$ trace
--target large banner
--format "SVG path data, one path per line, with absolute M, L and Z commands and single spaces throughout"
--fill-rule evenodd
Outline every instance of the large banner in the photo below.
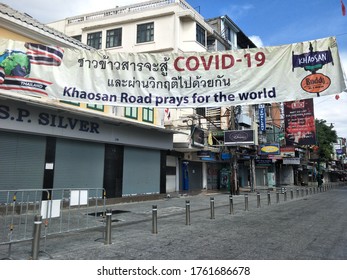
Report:
M 346 89 L 336 41 L 333 37 L 283 46 L 237 50 L 221 52 L 189 53 L 113 53 L 98 50 L 92 51 L 58 47 L 0 39 L 0 89 L 6 89 L 18 93 L 43 96 L 54 99 L 97 104 L 127 106 L 164 107 L 167 108 L 227 106 L 243 104 L 255 104 L 281 102 L 340 93 Z
M 288 102 L 284 102 L 284 115 L 285 135 L 286 145 L 291 146 L 295 144 L 304 145 L 312 145 L 316 144 L 316 132 L 315 127 L 314 108 L 313 99 L 308 99 L 304 100 L 300 100 Z

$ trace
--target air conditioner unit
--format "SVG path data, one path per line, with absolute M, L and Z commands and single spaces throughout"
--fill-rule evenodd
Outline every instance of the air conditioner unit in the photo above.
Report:
M 242 126 L 246 126 L 250 127 L 252 123 L 252 119 L 247 115 L 243 114 L 241 114 L 238 119 L 238 124 Z

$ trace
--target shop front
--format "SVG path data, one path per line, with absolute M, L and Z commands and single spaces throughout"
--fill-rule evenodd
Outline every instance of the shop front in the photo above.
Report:
M 38 102 L 25 102 L 0 98 L 0 190 L 17 189 L 99 188 L 106 190 L 107 197 L 117 197 L 130 195 L 166 192 L 166 151 L 172 149 L 172 132 L 164 129 L 152 127 L 148 128 L 144 125 L 134 124 L 122 120 L 100 115 L 93 115 L 82 112 L 74 111 L 67 107 L 61 106 L 47 106 Z

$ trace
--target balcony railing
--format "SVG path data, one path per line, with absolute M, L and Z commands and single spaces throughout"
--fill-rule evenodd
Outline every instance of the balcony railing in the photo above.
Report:
M 67 24 L 71 24 L 84 22 L 92 20 L 101 19 L 107 18 L 107 17 L 121 14 L 125 14 L 135 12 L 166 6 L 174 3 L 178 3 L 181 8 L 185 9 L 194 10 L 188 3 L 183 0 L 159 0 L 153 1 L 144 2 L 137 4 L 119 7 L 98 12 L 88 14 L 80 16 L 72 17 L 67 19 Z

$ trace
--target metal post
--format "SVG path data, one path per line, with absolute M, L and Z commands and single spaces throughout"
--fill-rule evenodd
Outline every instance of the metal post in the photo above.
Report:
M 41 230 L 42 220 L 42 216 L 38 215 L 37 214 L 34 218 L 33 238 L 32 245 L 32 259 L 34 260 L 38 260 L 39 250 L 40 242 Z
M 296 198 L 300 197 L 299 196 L 299 189 L 297 189 L 296 192 Z
M 245 201 L 245 211 L 248 211 L 248 194 L 246 194 L 244 195 Z
M 294 194 L 293 190 L 289 191 L 291 192 L 291 200 L 295 199 L 294 198 Z
M 153 205 L 152 208 L 152 232 L 153 234 L 157 234 L 158 233 L 157 224 L 157 205 Z
M 234 213 L 233 204 L 233 197 L 231 194 L 229 197 L 229 211 L 230 209 L 229 213 L 232 214 Z
M 106 222 L 105 235 L 105 239 L 104 244 L 107 245 L 111 244 L 112 243 L 111 239 L 111 231 L 112 215 L 112 211 L 111 209 L 107 209 L 106 212 Z
M 257 192 L 257 208 L 260 208 L 261 207 L 260 198 L 260 194 L 261 193 Z
M 284 201 L 287 201 L 287 191 L 285 189 L 284 194 Z
M 186 225 L 190 225 L 191 224 L 190 221 L 190 201 L 188 200 L 186 200 Z
M 301 197 L 305 196 L 304 195 L 304 189 L 301 189 Z
M 276 192 L 276 201 L 278 204 L 280 199 L 279 198 L 279 192 Z
M 212 196 L 210 199 L 210 219 L 215 219 L 214 206 L 214 199 Z
M 268 205 L 271 205 L 271 195 L 269 191 L 268 191 L 267 195 Z

